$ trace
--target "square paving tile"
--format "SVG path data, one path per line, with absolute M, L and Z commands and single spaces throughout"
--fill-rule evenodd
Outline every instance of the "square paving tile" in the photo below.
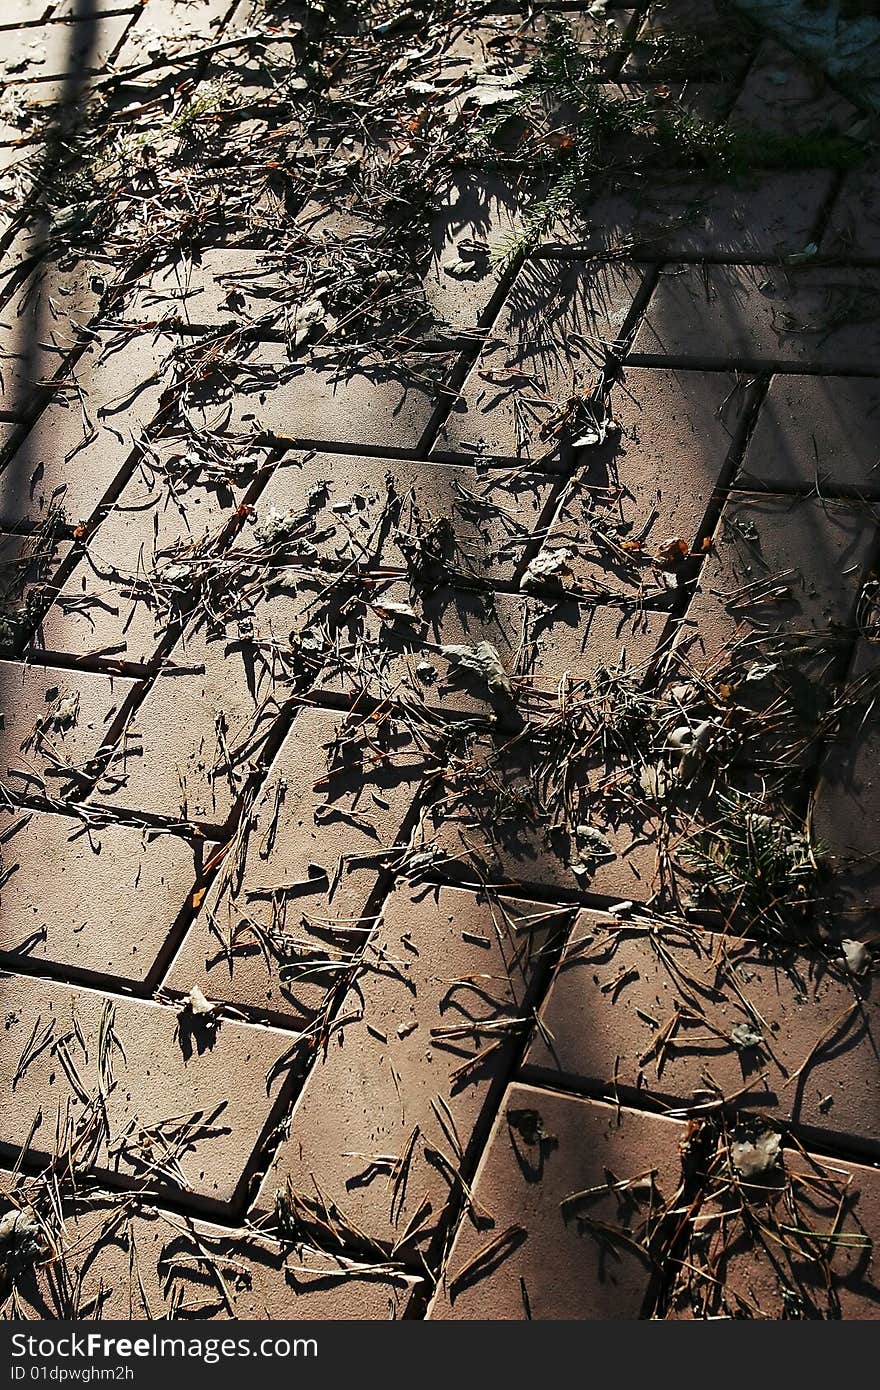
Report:
M 82 17 L 83 0 L 54 0 L 50 16 L 53 20 Z M 96 0 L 90 0 L 91 10 L 97 15 L 113 14 L 127 9 L 132 10 L 132 6 L 124 0 Z M 148 0 L 151 4 L 155 0 Z
M 496 699 L 494 730 L 459 724 L 435 753 L 438 764 L 405 867 L 414 878 L 426 872 L 469 887 L 495 887 L 518 893 L 530 884 L 574 894 L 585 893 L 649 903 L 666 889 L 660 858 L 665 842 L 661 812 L 641 790 L 632 796 L 630 759 L 618 757 L 616 736 L 601 728 L 603 714 L 639 700 L 659 628 L 631 619 L 618 622 L 612 651 L 610 607 L 595 630 L 597 640 L 607 644 L 607 666 L 594 669 L 592 681 L 580 686 L 564 679 L 539 711 L 532 706 L 523 715 Z
M 52 228 L 41 214 L 34 214 L 21 229 L 6 253 L 0 292 L 3 300 L 0 322 L 14 334 L 13 347 L 20 351 L 35 343 L 45 342 L 60 350 L 72 346 L 83 338 L 82 331 L 97 311 L 112 275 L 112 264 L 97 250 L 84 257 L 51 246 Z
M 435 43 L 414 63 L 409 53 L 393 65 L 383 81 L 387 84 L 412 74 L 433 84 L 441 94 L 488 91 L 505 80 L 526 75 L 548 39 L 550 21 L 562 19 L 597 76 L 604 74 L 614 62 L 623 39 L 633 27 L 634 9 L 613 5 L 606 14 L 592 15 L 582 6 L 550 6 L 540 3 L 530 7 L 513 4 L 490 4 L 472 15 L 466 13 L 439 22 L 431 36 Z
M 423 776 L 422 757 L 404 725 L 304 707 L 299 711 L 249 818 L 240 858 L 225 861 L 169 972 L 166 986 L 186 994 L 196 982 L 207 996 L 271 1013 L 302 1025 L 312 1019 L 361 951 L 374 920 L 364 914 L 382 868 L 400 858 L 400 834 Z
M 321 687 L 353 695 L 366 691 L 373 698 L 421 703 L 448 713 L 491 715 L 495 706 L 510 713 L 512 703 L 520 713 L 548 711 L 563 677 L 575 685 L 593 679 L 601 668 L 616 665 L 625 652 L 634 666 L 649 660 L 665 634 L 667 617 L 661 613 L 627 614 L 607 605 L 582 606 L 572 599 L 555 600 L 443 589 L 425 597 L 414 594 L 406 584 L 397 582 L 364 597 L 365 623 L 343 630 L 320 679 Z M 498 696 L 476 674 L 470 676 L 451 647 L 472 647 L 488 642 L 495 650 L 512 686 L 510 697 Z
M 37 27 L 24 26 L 16 31 L 3 32 L 0 47 L 0 65 L 7 80 L 14 82 L 42 82 L 55 77 L 78 78 L 83 74 L 99 72 L 111 56 L 131 22 L 131 13 L 113 14 L 96 13 L 90 18 L 81 13 L 77 18 L 52 20 Z
M 659 181 L 654 173 L 641 172 L 617 178 L 586 207 L 584 235 L 575 238 L 576 247 L 591 252 L 636 253 L 647 256 L 706 255 L 769 257 L 800 253 L 813 241 L 822 212 L 834 185 L 833 175 L 820 169 L 797 172 L 766 172 L 729 182 L 676 178 L 673 171 Z
M 224 533 L 234 522 L 246 478 L 233 485 L 200 485 L 200 478 L 178 478 L 167 473 L 150 458 L 143 458 L 117 501 L 88 542 L 83 560 L 76 567 L 41 623 L 38 640 L 46 650 L 141 663 L 150 663 L 168 626 L 174 621 L 200 579 L 199 558 L 213 553 L 221 546 Z M 254 451 L 252 477 L 266 453 Z
M 44 138 L 57 118 L 60 109 L 58 105 L 64 94 L 64 80 L 57 79 L 48 82 L 13 85 L 6 82 L 0 107 L 0 139 L 9 145 L 20 139 L 25 140 Z M 36 153 L 37 146 L 29 146 L 29 152 Z
M 657 928 L 652 939 L 649 929 L 586 912 L 579 915 L 540 1013 L 541 1030 L 536 1032 L 524 1062 L 528 1074 L 557 1086 L 578 1089 L 599 1087 L 609 1100 L 617 1084 L 626 1099 L 640 1091 L 678 1108 L 698 1107 L 751 1086 L 733 1105 L 801 1125 L 827 1142 L 858 1142 L 872 1152 L 880 1152 L 880 1107 L 875 1103 L 876 1053 L 880 1019 L 870 982 L 857 991 L 841 957 L 836 961 L 805 952 L 783 959 L 771 948 L 704 933 Z
M 724 507 L 711 547 L 704 559 L 697 588 L 680 630 L 679 645 L 693 665 L 704 668 L 721 652 L 747 636 L 755 639 L 756 657 L 760 641 L 776 637 L 816 637 L 832 657 L 846 638 L 846 625 L 852 622 L 858 593 L 874 553 L 874 534 L 864 512 L 857 506 L 811 499 L 734 496 Z
M 695 676 L 708 682 L 722 699 L 717 711 L 726 725 L 737 730 L 734 761 L 738 769 L 758 769 L 794 805 L 803 791 L 791 779 L 792 770 L 811 766 L 828 733 L 824 722 L 842 684 L 852 639 L 858 597 L 876 552 L 874 534 L 860 507 L 826 500 L 733 494 L 726 505 L 701 568 L 696 590 L 675 639 L 669 684 Z M 760 786 L 750 784 L 741 790 L 760 795 Z
M 50 1259 L 19 1284 L 16 1291 L 23 1317 L 53 1321 L 69 1317 L 74 1306 L 81 1320 L 100 1314 L 120 1321 L 174 1319 L 184 1307 L 191 1318 L 259 1320 L 292 1318 L 316 1320 L 381 1320 L 400 1316 L 418 1276 L 403 1273 L 352 1269 L 352 1260 L 288 1240 L 280 1241 L 262 1233 L 216 1225 L 160 1209 L 144 1201 L 89 1189 L 61 1206 L 67 1246 L 63 1263 L 77 1281 L 77 1294 L 71 1295 L 58 1277 L 60 1258 Z M 35 1179 L 14 1179 L 0 1170 L 0 1194 L 14 1205 L 39 1207 L 46 1194 Z
M 767 39 L 761 45 L 730 114 L 730 122 L 735 127 L 787 136 L 794 131 L 803 136 L 834 131 L 845 131 L 860 119 L 860 110 L 838 92 L 819 70 L 811 69 L 775 40 Z
M 610 399 L 616 427 L 604 444 L 585 450 L 583 463 L 566 487 L 546 534 L 538 562 L 556 565 L 559 582 L 566 588 L 589 595 L 635 598 L 677 587 L 680 570 L 673 561 L 689 552 L 701 553 L 707 508 L 717 488 L 722 484 L 748 399 L 734 374 L 631 368 Z M 685 551 L 674 549 L 681 541 Z
M 413 862 L 456 883 L 522 893 L 529 886 L 651 904 L 662 890 L 659 855 L 662 844 L 662 818 L 650 804 L 609 796 L 617 769 L 604 767 L 598 755 L 573 775 L 567 816 L 563 814 L 556 792 L 545 785 L 570 750 L 568 743 L 507 737 L 494 742 L 487 736 L 473 739 L 458 761 L 452 757 L 443 769 L 438 801 L 426 807 L 414 839 Z
M 599 381 L 607 347 L 620 336 L 644 272 L 631 265 L 548 260 L 527 263 L 516 279 L 483 349 L 439 434 L 433 453 L 442 456 L 486 457 L 567 463 L 575 440 L 561 428 L 564 408 L 578 397 L 589 397 Z
M 277 682 L 273 665 L 260 659 L 249 638 L 234 630 L 210 630 L 197 618 L 178 640 L 129 723 L 95 793 L 98 802 L 175 820 L 192 821 L 222 829 L 263 755 L 265 742 L 293 688 L 284 674 Z
M 351 1225 L 411 1259 L 432 1235 L 450 1195 L 475 1161 L 480 1132 L 498 1099 L 549 937 L 565 923 L 568 914 L 541 904 L 489 903 L 452 890 L 411 892 L 404 885 L 388 899 L 380 925 L 367 947 L 365 968 L 341 1003 L 339 1021 L 315 1062 L 291 1116 L 289 1131 L 264 1179 L 254 1213 L 273 1211 L 276 1191 L 288 1187 L 307 1202 L 332 1203 Z
M 69 555 L 71 546 L 52 534 L 39 533 L 30 536 L 0 532 L 0 647 L 14 654 L 19 654 L 42 610 L 58 591 L 57 572 Z
M 880 257 L 880 161 L 874 158 L 847 173 L 832 208 L 820 247 L 824 255 Z
M 725 361 L 730 364 L 784 365 L 844 372 L 869 370 L 880 349 L 880 311 L 877 307 L 878 271 L 830 267 L 710 266 L 677 266 L 664 271 L 631 348 L 634 359 L 666 357 L 676 360 Z
M 286 455 L 259 497 L 236 545 L 269 566 L 316 564 L 333 569 L 395 569 L 429 588 L 444 583 L 512 581 L 524 565 L 526 550 L 552 498 L 555 481 L 538 472 L 478 471 L 458 465 L 312 453 Z
M 4 714 L 0 731 L 0 777 L 15 795 L 59 797 L 81 793 L 85 781 L 94 773 L 116 737 L 124 705 L 137 683 L 124 678 L 48 667 L 31 660 L 28 664 L 2 661 L 0 665 L 0 708 Z
M 93 1171 L 116 1173 L 154 1189 L 171 1187 L 225 1204 L 234 1199 L 246 1166 L 269 1119 L 281 1081 L 278 1064 L 290 1048 L 290 1034 L 227 1020 L 207 1030 L 172 1007 L 7 973 L 0 980 L 5 1025 L 0 1050 L 0 1093 L 3 1097 L 0 1139 L 9 1146 L 27 1145 L 29 1154 L 43 1158 L 66 1151 L 80 1129 L 92 1128 L 93 1138 L 79 1141 L 80 1149 L 91 1150 Z
M 875 942 L 880 938 L 877 928 L 880 909 L 880 832 L 878 818 L 880 791 L 877 774 L 880 733 L 874 695 L 879 664 L 876 640 L 862 637 L 858 641 L 847 681 L 855 700 L 830 738 L 820 768 L 813 806 L 813 831 L 823 859 L 833 876 L 827 886 L 825 905 L 832 927 L 843 936 Z
M 729 1141 L 708 1136 L 707 1159 L 700 1163 L 699 1191 L 690 1206 L 690 1227 L 682 1252 L 680 1273 L 671 1281 L 664 1314 L 669 1319 L 754 1319 L 873 1320 L 877 1317 L 878 1290 L 870 1256 L 878 1228 L 877 1170 L 785 1146 L 764 1180 L 744 1181 L 733 1157 L 735 1142 L 750 1142 L 747 1130 L 737 1139 L 733 1131 Z M 731 1202 L 731 1184 L 738 1190 Z
M 880 1229 L 880 1192 L 877 1169 L 849 1162 L 841 1164 L 825 1156 L 800 1154 L 792 1148 L 785 1151 L 786 1166 L 792 1174 L 797 1174 L 809 1216 L 819 1231 L 839 1231 L 850 1238 L 851 1246 L 843 1240 L 830 1259 L 831 1291 L 824 1289 L 822 1276 L 804 1279 L 812 1288 L 815 1306 L 848 1320 L 876 1320 L 879 1299 L 874 1265 L 865 1258 L 865 1247 L 875 1247 Z M 773 1262 L 755 1253 L 748 1270 L 736 1279 L 751 1294 L 757 1290 L 765 1312 L 780 1318 L 786 1310 L 787 1279 L 767 1267 Z M 835 1176 L 836 1168 L 846 1189 L 846 1212 L 838 1218 L 839 1200 L 833 1190 L 823 1192 L 817 1180 Z
M 38 151 L 33 147 L 9 145 L 1 145 L 0 150 L 0 232 L 4 237 L 13 224 L 25 200 L 32 192 L 38 177 Z M 0 129 L 4 119 L 0 113 Z
M 115 334 L 100 333 L 66 375 L 66 382 L 17 448 L 0 475 L 0 522 L 37 526 L 52 513 L 72 527 L 90 518 L 133 452 L 134 441 L 157 412 L 165 381 L 165 360 L 172 343 L 156 343 L 146 334 L 120 340 Z
M 510 245 L 526 224 L 522 210 L 529 200 L 529 193 L 515 183 L 492 174 L 475 176 L 466 173 L 454 175 L 440 194 L 440 207 L 432 223 L 432 259 L 425 281 L 428 307 L 441 323 L 459 331 L 484 325 L 498 291 L 502 276 L 499 263 L 506 245 Z
M 13 347 L 0 347 L 0 371 L 2 378 L 0 406 L 10 420 L 23 420 L 32 415 L 34 408 L 51 389 L 53 380 L 60 371 L 67 355 L 66 349 L 57 349 L 48 344 L 37 343 L 22 350 Z
M 66 816 L 4 808 L 0 816 L 0 864 L 2 868 L 2 950 L 33 960 L 141 982 L 149 972 L 195 883 L 197 864 L 193 847 L 184 840 L 163 834 L 150 840 L 138 829 L 116 824 L 94 825 Z M 52 864 L 52 883 L 46 879 L 45 865 Z
M 210 328 L 240 326 L 268 316 L 267 327 L 281 320 L 285 305 L 282 262 L 271 253 L 233 246 L 209 247 L 191 257 L 182 257 L 162 264 L 132 288 L 122 311 L 127 322 L 183 323 L 187 328 Z
M 15 28 L 24 23 L 44 20 L 49 17 L 53 10 L 57 8 L 55 0 L 7 0 L 0 23 L 1 28 Z
M 117 57 L 115 66 L 120 69 L 155 61 L 166 54 L 188 51 L 197 46 L 202 46 L 217 38 L 222 25 L 234 7 L 234 0 L 150 0 L 149 7 L 143 9 L 126 35 L 125 41 Z
M 734 484 L 746 488 L 763 487 L 769 491 L 810 490 L 816 487 L 822 496 L 833 495 L 841 489 L 855 491 L 866 496 L 876 496 L 880 488 L 880 450 L 876 441 L 880 416 L 880 382 L 871 378 L 782 374 L 773 378 Z
M 271 436 L 301 445 L 326 444 L 415 451 L 430 437 L 432 421 L 453 367 L 446 354 L 395 354 L 386 359 L 371 354 L 349 364 L 321 349 L 292 359 L 284 343 L 257 340 L 239 345 L 233 359 L 215 364 L 211 377 L 192 389 L 184 402 L 192 417 L 212 429 Z
M 684 1130 L 669 1120 L 517 1084 L 507 1090 L 473 1186 L 478 1221 L 463 1217 L 428 1317 L 446 1320 L 555 1320 L 634 1319 L 642 1315 L 651 1282 L 651 1265 L 635 1248 L 639 1231 L 676 1192 L 680 1179 L 679 1146 Z M 612 1183 L 646 1179 L 628 1201 L 613 1192 Z M 624 1233 L 616 1242 L 605 1233 L 609 1227 Z
M 661 0 L 650 6 L 648 14 L 636 34 L 632 52 L 624 67 L 624 73 L 637 73 L 643 77 L 666 78 L 672 75 L 718 75 L 728 78 L 743 74 L 757 48 L 755 32 L 746 17 L 732 12 L 717 0 Z
M 296 220 L 308 239 L 307 248 L 327 262 L 325 274 L 332 288 L 334 278 L 348 279 L 364 265 L 364 285 L 381 304 L 383 297 L 369 272 L 394 279 L 385 294 L 389 303 L 400 301 L 406 292 L 406 305 L 389 313 L 402 324 L 410 319 L 424 338 L 444 338 L 451 332 L 462 333 L 483 326 L 494 317 L 496 299 L 503 280 L 503 253 L 525 226 L 522 205 L 535 197 L 533 180 L 524 184 L 499 174 L 466 170 L 453 172 L 434 190 L 431 213 L 405 229 L 366 212 L 360 184 L 353 178 L 351 191 L 337 193 L 331 204 L 310 200 Z M 401 237 L 408 254 L 401 254 Z M 349 267 L 339 263 L 347 256 Z

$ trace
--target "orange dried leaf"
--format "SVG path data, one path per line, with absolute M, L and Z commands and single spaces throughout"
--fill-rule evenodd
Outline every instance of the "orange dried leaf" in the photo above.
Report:
M 689 547 L 683 539 L 676 537 L 665 541 L 659 546 L 655 557 L 656 563 L 665 568 L 675 568 L 689 552 Z

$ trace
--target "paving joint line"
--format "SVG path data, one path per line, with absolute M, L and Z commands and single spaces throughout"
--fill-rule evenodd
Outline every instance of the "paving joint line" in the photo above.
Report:
M 739 267 L 776 266 L 791 270 L 800 268 L 849 270 L 880 269 L 880 257 L 868 253 L 852 254 L 818 253 L 805 262 L 792 262 L 790 253 L 781 255 L 772 251 L 721 251 L 691 250 L 672 247 L 659 250 L 641 249 L 637 246 L 617 252 L 591 249 L 587 244 L 545 244 L 531 252 L 535 259 L 564 263 L 572 261 L 605 264 L 665 265 L 676 264 L 695 266 L 708 265 L 735 268 Z
M 716 373 L 736 371 L 755 376 L 772 375 L 801 375 L 830 377 L 856 377 L 875 380 L 880 376 L 880 365 L 874 369 L 857 366 L 827 366 L 822 364 L 795 362 L 790 359 L 746 358 L 687 357 L 675 354 L 668 355 L 657 353 L 628 352 L 621 364 L 626 368 L 665 368 L 669 370 Z

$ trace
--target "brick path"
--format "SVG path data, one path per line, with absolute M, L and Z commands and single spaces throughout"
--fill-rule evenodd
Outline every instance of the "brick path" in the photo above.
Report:
M 6 1317 L 596 1318 L 600 1317 L 876 1317 L 870 1243 L 880 1235 L 880 1113 L 872 950 L 880 906 L 876 597 L 880 319 L 876 156 L 840 167 L 839 148 L 871 137 L 863 115 L 784 49 L 712 4 L 483 6 L 449 5 L 422 21 L 391 6 L 340 7 L 225 0 L 104 1 L 87 21 L 74 0 L 7 0 L 0 23 L 0 353 L 2 1044 L 0 1048 L 0 1292 Z M 408 163 L 476 128 L 537 56 L 556 10 L 594 54 L 594 90 L 764 140 L 821 132 L 827 143 L 732 182 L 652 157 L 654 133 L 619 141 L 586 206 L 501 258 L 492 251 L 528 224 L 535 201 L 502 157 L 521 139 L 558 151 L 572 111 L 552 107 L 537 137 L 497 123 L 492 168 L 453 164 L 404 254 Z M 727 880 L 737 833 L 753 878 Z

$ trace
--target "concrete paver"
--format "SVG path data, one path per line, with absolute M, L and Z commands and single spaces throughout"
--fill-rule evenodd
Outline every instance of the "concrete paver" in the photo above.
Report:
M 464 1171 L 473 1157 L 479 1131 L 497 1101 L 508 1060 L 522 1031 L 546 947 L 568 918 L 567 910 L 507 900 L 491 902 L 452 890 L 410 890 L 404 884 L 388 899 L 381 922 L 368 942 L 363 970 L 341 1002 L 337 1022 L 315 1062 L 289 1121 L 288 1133 L 265 1176 L 254 1212 L 273 1212 L 278 1191 L 290 1188 L 306 1221 L 317 1190 L 321 1195 L 311 1221 L 332 1203 L 350 1225 L 378 1244 L 392 1247 L 409 1260 L 429 1243 L 450 1198 L 461 1194 Z
M 799 956 L 786 971 L 768 951 L 750 942 L 728 942 L 710 933 L 641 930 L 589 912 L 578 917 L 540 1014 L 542 1028 L 535 1035 L 525 1061 L 527 1075 L 578 1089 L 597 1087 L 609 1099 L 617 1086 L 625 1097 L 640 1091 L 670 1104 L 709 1103 L 720 1094 L 732 1096 L 747 1086 L 736 1105 L 785 1121 L 794 1121 L 825 1141 L 846 1136 L 874 1154 L 880 1145 L 880 1111 L 875 1103 L 876 1006 L 869 993 L 860 1003 L 842 958 L 832 962 L 817 954 Z
M 127 34 L 125 41 L 116 57 L 116 66 L 121 69 L 140 64 L 155 61 L 166 54 L 178 53 L 216 38 L 223 22 L 235 7 L 234 0 L 159 0 L 150 0 L 143 15 Z
M 191 414 L 211 428 L 221 427 L 235 433 L 274 437 L 294 443 L 358 445 L 379 449 L 417 450 L 428 436 L 442 391 L 442 381 L 446 374 L 443 359 L 423 354 L 406 354 L 394 363 L 366 359 L 348 367 L 334 356 L 316 351 L 308 360 L 292 359 L 285 344 L 272 341 L 244 342 L 234 359 L 214 369 L 210 379 L 193 388 L 186 403 Z
M 830 213 L 824 235 L 820 244 L 823 253 L 828 254 L 876 257 L 880 252 L 880 169 L 875 158 L 847 173 Z
M 14 31 L 4 31 L 0 55 L 0 63 L 9 82 L 40 82 L 74 73 L 78 75 L 99 72 L 113 54 L 131 21 L 131 13 L 104 14 L 97 11 L 93 21 L 87 17 L 53 19 L 35 28 L 26 26 Z
M 547 710 L 563 677 L 575 685 L 593 680 L 601 669 L 616 665 L 624 653 L 635 672 L 653 656 L 666 631 L 667 619 L 663 613 L 628 614 L 608 605 L 581 605 L 575 600 L 554 598 L 551 592 L 532 600 L 503 593 L 489 595 L 443 588 L 427 597 L 414 596 L 407 584 L 397 581 L 366 599 L 368 613 L 363 629 L 341 641 L 319 682 L 322 688 L 343 693 L 369 692 L 373 699 L 414 700 L 448 712 L 486 715 L 492 710 L 493 694 L 482 681 L 461 667 L 456 655 L 443 648 L 491 643 L 497 652 L 511 683 L 513 699 L 520 712 Z M 383 608 L 383 600 L 413 612 L 416 618 Z
M 408 460 L 347 456 L 342 469 L 338 455 L 295 452 L 283 457 L 249 517 L 237 547 L 264 554 L 269 565 L 320 563 L 331 569 L 390 570 L 417 576 L 434 554 L 441 579 L 466 586 L 491 580 L 511 582 L 523 566 L 527 547 L 553 497 L 554 480 L 536 471 L 489 471 Z
M 37 22 L 47 19 L 56 7 L 53 0 L 10 0 L 4 8 L 2 28 L 14 28 L 24 23 Z
M 628 596 L 662 592 L 680 583 L 680 571 L 664 562 L 664 547 L 677 538 L 683 541 L 685 552 L 700 552 L 706 533 L 704 518 L 723 477 L 737 437 L 747 398 L 733 374 L 632 369 L 612 396 L 611 406 L 615 427 L 606 444 L 586 450 L 584 465 L 576 470 L 548 529 L 543 551 L 550 556 L 565 551 L 565 586 L 587 594 Z M 655 422 L 662 419 L 665 427 L 658 433 Z
M 101 653 L 116 660 L 146 663 L 152 659 L 192 580 L 198 577 L 198 556 L 208 554 L 220 544 L 224 530 L 234 524 L 246 477 L 234 488 L 222 485 L 185 487 L 143 459 L 112 509 L 89 540 L 83 561 L 76 567 L 41 623 L 40 640 L 47 650 L 84 655 Z M 254 453 L 254 464 L 261 462 L 261 454 Z
M 786 135 L 795 130 L 804 135 L 846 130 L 855 125 L 860 116 L 859 110 L 836 90 L 819 72 L 810 70 L 806 64 L 792 60 L 792 55 L 773 39 L 762 43 L 730 114 L 731 124 L 748 130 Z
M 73 528 L 89 519 L 124 467 L 141 432 L 158 412 L 165 380 L 163 376 L 165 353 L 146 335 L 136 335 L 125 341 L 114 333 L 99 333 L 65 375 L 65 381 L 0 472 L 0 520 L 9 525 L 37 526 L 52 515 Z
M 875 359 L 880 341 L 880 319 L 876 311 L 877 272 L 845 268 L 755 266 L 672 267 L 665 269 L 631 348 L 635 358 L 666 356 L 678 362 L 720 360 L 746 365 L 781 365 L 839 372 L 865 371 Z
M 583 239 L 584 250 L 670 257 L 715 254 L 733 258 L 796 255 L 810 245 L 835 182 L 832 175 L 818 169 L 793 172 L 766 172 L 722 182 L 667 178 L 661 182 L 652 174 L 640 172 L 618 178 L 590 204 L 588 231 Z
M 643 278 L 640 268 L 623 264 L 569 263 L 549 260 L 528 263 L 518 275 L 484 348 L 440 432 L 433 452 L 439 455 L 507 459 L 528 459 L 546 464 L 568 460 L 579 431 L 566 439 L 562 429 L 565 406 L 579 397 L 589 398 L 599 382 L 607 348 L 619 337 Z
M 439 799 L 426 807 L 415 840 L 418 854 L 426 856 L 431 868 L 457 882 L 505 887 L 508 891 L 521 891 L 526 884 L 569 893 L 587 892 L 613 899 L 651 903 L 659 890 L 660 813 L 642 798 L 636 803 L 607 796 L 607 770 L 598 754 L 579 763 L 570 806 L 556 810 L 546 788 L 566 745 L 510 741 L 485 736 L 472 739 L 465 758 L 450 758 L 442 770 Z M 633 662 L 636 686 L 642 663 Z
M 523 1085 L 514 1085 L 507 1091 L 475 1181 L 474 1198 L 488 1217 L 479 1229 L 468 1217 L 463 1220 L 447 1262 L 443 1283 L 431 1305 L 428 1316 L 435 1319 L 637 1319 L 649 1294 L 651 1264 L 624 1242 L 628 1232 L 635 1231 L 674 1195 L 679 1179 L 678 1147 L 683 1130 L 673 1122 Z M 634 1192 L 615 1196 L 612 1183 L 637 1180 Z M 621 1229 L 625 1235 L 617 1242 L 602 1234 L 606 1225 Z M 578 1193 L 593 1193 L 579 1204 L 573 1201 Z
M 516 183 L 497 174 L 481 174 L 468 171 L 453 173 L 438 190 L 437 206 L 424 230 L 431 251 L 419 280 L 423 304 L 413 286 L 411 315 L 425 314 L 429 331 L 441 338 L 450 332 L 461 333 L 475 330 L 493 316 L 491 309 L 503 280 L 503 269 L 496 252 L 499 246 L 513 241 L 525 226 L 521 193 Z M 394 233 L 380 218 L 370 217 L 334 200 L 332 204 L 310 201 L 299 215 L 298 224 L 308 236 L 310 245 L 327 260 L 329 271 L 342 252 L 377 257 L 377 243 L 393 255 Z M 348 200 L 357 206 L 357 188 Z
M 98 803 L 163 817 L 223 828 L 257 764 L 284 701 L 290 698 L 293 687 L 282 672 L 277 683 L 273 667 L 257 660 L 250 641 L 235 632 L 212 632 L 199 620 L 189 626 L 169 655 L 129 723 L 95 793 Z
M 880 385 L 871 378 L 784 375 L 774 376 L 754 428 L 735 484 L 747 488 L 757 487 L 778 492 L 816 489 L 825 497 L 840 490 L 850 490 L 864 496 L 875 496 L 880 483 L 874 431 L 880 404 Z
M 831 736 L 820 766 L 813 807 L 816 838 L 826 863 L 837 872 L 826 886 L 827 904 L 831 919 L 844 936 L 874 942 L 877 938 L 877 910 L 880 903 L 880 835 L 877 831 L 877 751 L 880 735 L 873 703 L 873 691 L 878 667 L 876 641 L 864 636 L 859 639 L 848 678 L 857 692 L 856 717 L 846 718 L 846 712 Z
M 69 1295 L 57 1273 L 76 1260 L 62 1250 L 49 1253 L 18 1287 L 19 1317 L 52 1321 L 75 1314 L 83 1320 L 98 1314 L 120 1320 L 151 1321 L 172 1316 L 247 1320 L 284 1319 L 294 1306 L 298 1317 L 318 1320 L 399 1318 L 418 1276 L 402 1272 L 352 1268 L 353 1262 L 305 1245 L 174 1214 L 128 1196 L 122 1200 L 100 1190 L 86 1192 L 63 1208 L 63 1230 L 69 1250 L 89 1249 L 90 1257 L 76 1295 Z M 0 1192 L 22 1208 L 44 1197 L 37 1183 L 0 1174 Z
M 4 716 L 0 730 L 0 771 L 4 784 L 17 795 L 79 798 L 108 755 L 118 734 L 125 706 L 135 687 L 135 682 L 126 678 L 51 667 L 46 665 L 0 661 L 0 700 Z
M 13 654 L 20 653 L 43 607 L 49 604 L 58 587 L 58 571 L 69 555 L 72 546 L 55 535 L 40 532 L 29 535 L 0 532 L 0 645 Z
M 811 634 L 833 653 L 840 632 L 853 619 L 857 598 L 873 558 L 874 538 L 858 506 L 787 497 L 734 497 L 725 505 L 711 549 L 706 553 L 695 595 L 680 630 L 679 643 L 693 665 L 708 664 L 722 650 L 746 636 L 759 640 L 776 635 Z
M 0 1092 L 4 1097 L 1 1141 L 17 1146 L 29 1141 L 34 1151 L 48 1157 L 66 1150 L 68 1141 L 91 1152 L 94 1170 L 121 1173 L 152 1188 L 180 1189 L 221 1204 L 231 1202 L 245 1166 L 270 1117 L 290 1040 L 288 1034 L 225 1020 L 214 1028 L 171 1007 L 9 974 L 3 980 L 6 1045 L 0 1065 Z
M 623 70 L 657 78 L 695 72 L 729 75 L 744 73 L 757 49 L 757 39 L 747 20 L 733 14 L 715 0 L 707 4 L 694 0 L 663 0 L 651 5 L 647 16 L 637 32 L 632 51 Z
M 260 321 L 266 329 L 280 324 L 286 302 L 284 266 L 273 254 L 242 247 L 210 247 L 196 259 L 179 258 L 163 264 L 132 290 L 124 308 L 125 318 L 133 322 L 180 323 L 190 328 L 211 328 L 241 326 Z
M 301 1027 L 312 1020 L 362 951 L 375 917 L 367 912 L 381 870 L 399 856 L 400 836 L 424 771 L 418 750 L 403 725 L 344 717 L 325 710 L 300 709 L 248 820 L 242 855 L 229 854 L 169 970 L 166 987 L 186 994 L 195 982 L 210 997 L 280 1016 Z
M 2 950 L 25 959 L 126 980 L 144 981 L 192 891 L 198 868 L 195 846 L 169 836 L 148 837 L 137 828 L 115 824 L 101 824 L 44 812 L 5 807 L 0 820 L 2 879 Z M 45 882 L 45 865 L 54 867 L 51 890 Z
M 760 1319 L 808 1318 L 821 1319 L 873 1319 L 876 1314 L 876 1292 L 870 1271 L 870 1251 L 877 1236 L 877 1170 L 793 1148 L 782 1148 L 770 1174 L 764 1181 L 742 1182 L 733 1156 L 737 1142 L 735 1130 L 727 1141 L 710 1138 L 707 1148 L 721 1174 L 736 1184 L 747 1221 L 738 1223 L 724 1194 L 724 1182 L 703 1182 L 693 1202 L 693 1222 L 666 1305 L 666 1316 L 675 1319 L 713 1317 Z M 705 1232 L 723 1224 L 724 1237 L 706 1240 Z M 760 1223 L 757 1236 L 748 1227 L 755 1220 Z

